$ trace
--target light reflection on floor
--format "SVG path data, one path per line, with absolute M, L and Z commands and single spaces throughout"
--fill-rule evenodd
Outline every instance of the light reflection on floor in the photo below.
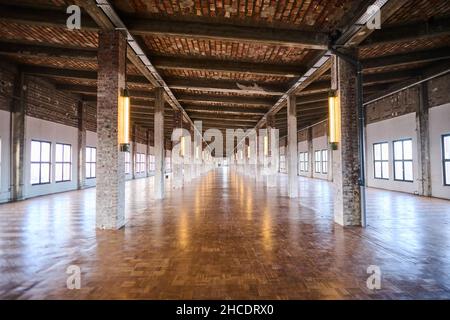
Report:
M 279 175 L 277 188 L 268 188 L 251 178 L 238 175 L 231 169 L 219 169 L 193 181 L 181 190 L 171 190 L 169 180 L 165 200 L 156 202 L 152 197 L 153 178 L 126 182 L 126 227 L 119 231 L 95 231 L 95 189 L 63 193 L 0 206 L 0 298 L 85 298 L 220 299 L 224 298 L 247 299 L 322 299 L 450 298 L 450 201 L 419 197 L 407 194 L 371 189 L 367 189 L 368 227 L 344 229 L 333 223 L 332 186 L 329 182 L 299 177 L 300 199 L 287 198 L 287 176 Z M 366 269 L 370 264 L 379 265 L 383 273 L 383 289 L 374 293 L 365 287 Z M 67 291 L 65 269 L 71 264 L 81 265 L 83 275 L 82 290 Z

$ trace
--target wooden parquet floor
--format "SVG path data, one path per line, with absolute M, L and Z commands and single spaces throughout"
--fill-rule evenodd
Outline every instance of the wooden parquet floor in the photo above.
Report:
M 324 181 L 299 178 L 301 197 L 295 201 L 286 197 L 286 176 L 279 176 L 279 188 L 268 189 L 251 179 L 226 170 L 217 170 L 195 180 L 181 190 L 168 190 L 166 199 L 159 201 L 152 199 L 152 178 L 127 182 L 127 223 L 124 229 L 117 231 L 99 231 L 95 229 L 95 189 L 57 194 L 0 206 L 0 298 L 5 299 L 395 299 L 450 299 L 450 201 L 424 198 L 406 194 L 377 190 L 368 190 L 368 228 L 343 228 L 333 223 L 332 202 L 332 185 Z M 382 273 L 381 289 L 373 291 L 366 288 L 367 268 L 370 264 L 379 266 Z M 81 290 L 68 290 L 66 268 L 74 264 L 81 268 Z

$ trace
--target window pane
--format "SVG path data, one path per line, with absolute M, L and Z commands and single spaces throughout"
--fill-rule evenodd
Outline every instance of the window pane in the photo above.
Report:
M 86 164 L 86 177 L 89 178 L 91 177 L 90 166 L 89 164 Z
M 40 142 L 34 141 L 32 141 L 31 144 L 31 161 L 34 162 L 39 162 L 40 160 Z
M 404 160 L 412 160 L 412 142 L 411 140 L 407 140 L 403 142 L 404 156 Z
M 41 183 L 49 183 L 50 181 L 50 165 L 47 163 L 43 164 L 41 164 Z
M 86 148 L 86 162 L 91 162 L 91 152 L 90 148 Z
M 401 161 L 397 161 L 399 162 L 395 162 L 395 179 L 399 180 L 403 180 L 403 166 Z
M 63 180 L 69 181 L 70 179 L 71 181 L 71 165 L 69 163 L 65 163 L 67 164 L 64 164 L 63 175 Z
M 322 173 L 327 173 L 328 169 L 328 162 L 322 162 Z
M 39 169 L 40 165 L 38 164 L 33 164 L 35 163 L 31 164 L 30 179 L 31 184 L 35 184 L 39 183 Z
M 58 162 L 62 162 L 63 160 L 63 145 L 59 144 L 56 144 L 55 151 L 55 161 Z
M 64 162 L 71 162 L 71 146 L 69 145 L 64 145 Z
M 381 162 L 375 162 L 375 178 L 382 178 L 382 174 L 381 169 L 382 171 L 382 166 Z
M 413 168 L 412 161 L 405 161 L 404 164 L 404 179 L 410 181 L 414 180 L 413 179 Z
M 62 181 L 63 179 L 63 172 L 62 165 L 61 163 L 57 163 L 56 165 L 55 163 L 55 181 Z
M 96 162 L 96 148 L 92 148 L 91 151 L 91 160 L 92 162 Z
M 446 162 L 445 165 L 445 184 L 448 185 L 450 184 L 450 162 Z
M 379 144 L 375 144 L 374 147 L 374 158 L 375 162 L 377 160 L 381 160 L 381 145 Z
M 387 143 L 383 143 L 381 146 L 382 160 L 387 160 L 385 161 L 389 160 L 389 144 Z
M 389 162 L 383 162 L 382 165 L 382 178 L 385 179 L 389 179 Z
M 43 142 L 42 144 L 41 142 L 41 151 L 42 149 L 41 157 L 41 161 L 44 162 L 50 162 L 50 143 Z
M 402 142 L 403 141 L 398 141 L 394 142 L 394 159 L 397 160 L 402 160 L 403 155 Z
M 450 136 L 445 136 L 444 139 L 444 158 L 448 160 L 450 159 Z
M 96 169 L 95 164 L 91 164 L 91 176 L 92 178 L 96 177 Z
M 323 150 L 322 153 L 322 161 L 327 161 L 328 159 L 328 154 L 327 150 Z

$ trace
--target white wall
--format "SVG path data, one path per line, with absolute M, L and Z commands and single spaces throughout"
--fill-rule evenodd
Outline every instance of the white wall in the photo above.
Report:
M 315 171 L 315 152 L 318 151 L 324 150 L 328 150 L 328 141 L 327 136 L 320 136 L 322 137 L 313 138 L 312 142 L 313 144 L 313 153 L 311 157 L 310 156 L 311 161 L 310 165 L 312 165 L 313 175 L 314 178 L 328 180 L 328 172 L 327 174 L 317 173 Z M 328 170 L 326 171 L 330 172 L 331 158 L 330 152 L 328 152 Z
M 86 147 L 92 147 L 97 148 L 97 134 L 96 132 L 86 131 Z M 85 179 L 85 186 L 88 187 L 92 187 L 96 185 L 96 179 L 94 178 L 90 179 Z
M 2 110 L 0 110 L 0 137 L 1 143 L 0 166 L 0 203 L 8 201 L 10 197 L 10 160 L 11 156 L 10 145 L 10 112 Z
M 440 106 L 431 108 L 429 111 L 429 123 L 430 145 L 430 159 L 431 171 L 432 195 L 435 197 L 450 199 L 450 186 L 444 186 L 443 177 L 443 168 L 442 161 L 443 157 L 442 152 L 442 135 L 446 134 L 450 134 L 450 103 Z
M 405 115 L 374 123 L 367 125 L 366 134 L 366 138 L 367 144 L 366 149 L 366 164 L 367 186 L 372 187 L 379 188 L 410 193 L 418 193 L 419 184 L 417 180 L 419 177 L 417 141 L 416 122 L 416 113 L 411 113 Z M 412 138 L 413 158 L 413 166 L 414 182 L 394 181 L 393 158 L 393 141 L 408 138 Z M 389 180 L 375 179 L 374 174 L 373 147 L 373 143 L 389 142 Z
M 77 189 L 77 170 L 78 130 L 76 128 L 39 119 L 26 116 L 26 127 L 25 131 L 26 137 L 26 144 L 24 160 L 24 197 L 31 197 Z M 30 180 L 31 140 L 38 140 L 47 141 L 52 143 L 51 150 L 51 159 L 52 163 L 51 176 L 51 183 L 42 185 L 31 185 Z M 55 150 L 55 143 L 61 143 L 70 144 L 72 147 L 72 180 L 68 182 L 62 182 L 54 183 L 54 172 Z

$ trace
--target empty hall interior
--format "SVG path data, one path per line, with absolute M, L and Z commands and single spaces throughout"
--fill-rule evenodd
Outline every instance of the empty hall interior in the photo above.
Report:
M 0 299 L 242 299 L 246 300 L 285 299 L 450 299 L 450 54 L 450 1 L 442 0 L 253 1 L 249 0 L 175 1 L 63 0 L 0 0 Z M 68 281 L 73 274 L 81 281 Z

